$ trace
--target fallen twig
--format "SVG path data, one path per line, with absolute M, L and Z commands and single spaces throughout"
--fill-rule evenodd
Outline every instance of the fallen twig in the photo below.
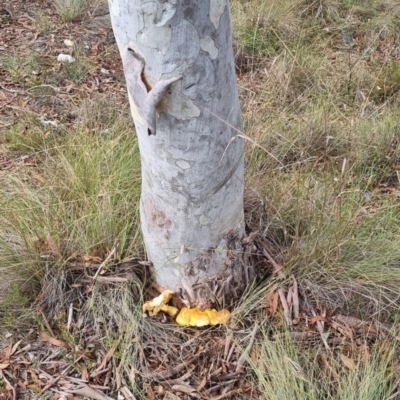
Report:
M 110 259 L 114 256 L 116 252 L 117 246 L 118 245 L 114 244 L 110 252 L 106 258 L 100 265 L 92 279 L 95 280 L 101 271 Z
M 280 288 L 278 291 L 282 306 L 284 310 L 284 314 L 286 321 L 290 327 L 292 324 L 292 320 L 291 320 L 289 307 L 286 300 L 285 294 L 283 288 Z
M 327 342 L 327 338 L 329 335 L 329 333 L 324 333 L 324 326 L 322 323 L 322 321 L 316 320 L 317 328 L 321 336 L 321 338 L 326 349 L 329 350 L 330 350 L 330 348 Z M 314 310 L 312 308 L 312 313 L 315 318 L 316 314 Z
M 42 394 L 44 393 L 49 389 L 56 383 L 60 380 L 61 376 L 62 375 L 58 375 L 58 376 L 52 379 L 40 392 L 40 394 Z
M 105 367 L 109 360 L 111 359 L 119 345 L 121 341 L 121 339 L 120 337 L 108 351 L 106 355 L 104 357 L 101 363 L 97 369 L 96 368 L 96 372 L 102 371 Z
M 294 325 L 296 325 L 300 322 L 299 303 L 298 284 L 294 276 L 292 276 L 293 280 L 293 321 L 292 321 Z
M 250 335 L 250 338 L 249 343 L 242 354 L 241 355 L 237 362 L 237 367 L 236 365 L 235 373 L 238 374 L 240 373 L 250 352 L 253 345 L 258 328 L 258 324 L 257 321 Z M 234 379 L 231 379 L 233 380 L 227 382 L 226 386 L 223 389 L 221 395 L 225 395 L 230 391 L 231 391 L 234 385 L 238 378 Z
M 43 311 L 41 309 L 40 311 L 42 316 L 46 327 L 51 335 L 54 337 L 55 337 L 55 335 Z
M 67 327 L 67 331 L 69 331 L 71 326 L 73 315 L 73 303 L 70 303 L 68 315 Z
M 136 400 L 136 398 L 130 390 L 125 386 L 120 388 L 120 391 L 125 398 L 127 400 Z
M 236 366 L 236 368 L 235 372 L 240 372 L 242 369 L 248 355 L 249 355 L 250 351 L 253 346 L 254 340 L 255 339 L 258 327 L 257 321 L 256 324 L 255 323 L 252 333 L 251 331 L 250 339 L 249 343 L 243 353 L 240 357 Z
M 273 267 L 274 268 L 274 272 L 280 275 L 283 269 L 283 266 L 279 265 L 268 252 L 264 247 L 262 251 L 265 257 L 266 257 Z
M 226 361 L 228 361 L 227 356 L 228 358 L 230 344 L 232 340 L 232 335 L 230 334 L 226 337 L 224 351 L 224 355 L 223 359 Z

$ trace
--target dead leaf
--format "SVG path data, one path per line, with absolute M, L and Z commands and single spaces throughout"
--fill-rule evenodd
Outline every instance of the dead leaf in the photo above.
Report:
M 328 322 L 327 318 L 321 315 L 315 315 L 317 316 L 312 316 L 308 317 L 308 322 L 311 324 L 313 324 L 317 322 L 318 321 Z
M 35 371 L 34 371 L 30 368 L 29 367 L 28 371 L 31 375 L 31 377 L 35 384 L 33 385 L 28 385 L 28 388 L 36 388 L 37 390 L 37 387 L 41 388 L 45 385 L 44 384 L 39 378 Z
M 86 364 L 83 363 L 81 366 L 81 379 L 85 381 L 87 381 L 89 377 L 88 369 L 87 368 Z
M 11 364 L 7 363 L 5 364 L 0 364 L 0 369 L 5 369 Z
M 165 395 L 164 400 L 180 400 L 182 399 L 171 392 L 167 391 Z
M 94 400 L 113 400 L 112 398 L 99 391 L 94 389 L 88 385 L 82 384 L 84 386 L 74 389 L 63 389 L 67 391 L 67 392 L 79 395 L 83 397 L 87 397 Z
M 70 349 L 70 346 L 65 342 L 54 338 L 50 336 L 46 333 L 45 332 L 41 332 L 39 333 L 43 340 L 55 346 L 67 349 Z
M 83 257 L 82 255 L 82 260 L 86 262 L 101 263 L 103 261 L 100 257 L 96 256 L 88 255 L 84 255 Z
M 352 328 L 358 328 L 367 324 L 369 324 L 367 322 L 351 316 L 340 315 L 340 314 L 334 317 L 334 319 L 338 322 L 344 324 Z
M 207 382 L 207 378 L 205 375 L 204 377 L 200 383 L 197 388 L 197 391 L 200 392 L 205 386 Z
M 9 360 L 11 356 L 15 353 L 19 346 L 22 340 L 19 340 L 18 342 L 13 345 L 11 343 L 10 345 L 6 352 L 5 356 L 5 360 Z
M 150 385 L 146 385 L 145 389 L 146 391 L 147 397 L 148 395 L 149 400 L 155 400 L 155 396 L 154 392 L 151 387 Z
M 172 388 L 174 390 L 177 392 L 180 392 L 188 394 L 192 396 L 195 396 L 196 389 L 193 388 L 193 387 L 186 385 L 173 385 Z
M 103 370 L 106 365 L 113 355 L 118 347 L 120 343 L 121 339 L 118 339 L 114 344 L 110 350 L 108 351 L 97 370 L 98 371 Z
M 258 359 L 259 361 L 259 356 L 257 351 L 253 348 L 250 353 L 250 357 L 251 359 L 254 363 L 254 365 L 257 365 Z
M 19 379 L 17 383 L 18 385 L 18 386 L 24 390 L 25 390 L 27 389 L 26 384 L 27 383 L 25 383 L 20 380 Z
M 340 357 L 344 365 L 349 369 L 353 371 L 355 371 L 356 367 L 354 360 L 348 357 L 343 354 L 341 354 Z

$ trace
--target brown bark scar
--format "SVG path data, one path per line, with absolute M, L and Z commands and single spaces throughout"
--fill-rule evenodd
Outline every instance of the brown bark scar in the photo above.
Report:
M 169 230 L 171 226 L 171 221 L 167 218 L 165 213 L 164 212 L 159 210 L 155 207 L 153 203 L 150 203 L 150 204 L 146 206 L 146 211 L 148 211 L 150 215 L 150 220 L 152 224 L 152 225 L 156 226 L 160 229 L 165 230 Z

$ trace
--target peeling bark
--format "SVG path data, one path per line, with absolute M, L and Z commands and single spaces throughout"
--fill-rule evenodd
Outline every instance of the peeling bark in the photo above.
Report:
M 236 135 L 243 129 L 236 82 L 232 49 L 229 5 L 227 0 L 109 0 L 112 25 L 123 62 L 131 109 L 139 142 L 142 164 L 141 220 L 144 239 L 149 259 L 154 265 L 157 283 L 169 289 L 180 290 L 188 305 L 206 306 L 240 295 L 249 279 L 243 268 L 241 240 L 244 234 L 243 199 L 244 164 L 243 160 L 244 140 Z

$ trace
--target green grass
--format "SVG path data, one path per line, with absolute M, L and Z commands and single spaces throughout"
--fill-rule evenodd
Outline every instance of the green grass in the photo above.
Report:
M 263 201 L 268 211 L 268 237 L 281 249 L 285 265 L 285 276 L 251 288 L 234 312 L 234 321 L 244 320 L 261 308 L 265 292 L 277 288 L 294 274 L 305 296 L 318 300 L 319 306 L 367 320 L 380 320 L 399 324 L 400 242 L 400 123 L 399 109 L 400 69 L 393 43 L 399 24 L 395 1 L 261 0 L 242 1 L 232 0 L 231 4 L 235 34 L 236 59 L 239 70 L 245 132 L 249 139 L 246 151 L 246 209 L 257 230 Z M 5 325 L 16 322 L 18 307 L 27 307 L 27 293 L 38 293 L 50 266 L 55 277 L 61 277 L 66 263 L 75 256 L 91 254 L 117 243 L 120 259 L 140 254 L 142 247 L 137 211 L 140 194 L 140 157 L 128 110 L 122 113 L 105 99 L 97 96 L 79 105 L 80 123 L 73 128 L 44 127 L 36 116 L 29 116 L 0 135 L 0 142 L 13 154 L 28 154 L 37 167 L 0 171 L 0 181 L 3 191 L 0 201 L 0 275 L 8 277 L 7 285 L 0 283 L 0 322 Z M 254 353 L 249 362 L 255 384 L 265 399 L 392 399 L 398 389 L 399 341 L 388 337 L 368 345 L 362 339 L 354 349 L 326 351 L 318 339 L 312 344 L 294 343 L 285 327 L 278 330 L 280 320 L 260 327 L 261 336 L 254 346 Z M 107 349 L 119 338 L 121 342 L 115 361 L 119 369 L 129 376 L 131 365 L 139 369 L 140 340 L 144 336 L 164 334 L 141 317 L 140 300 L 134 302 L 128 287 L 116 286 L 108 290 L 96 285 L 85 309 L 91 316 Z M 63 66 L 62 73 L 77 84 L 85 80 L 91 67 L 83 52 L 77 52 L 76 63 Z M 1 66 L 15 82 L 28 74 L 17 67 L 20 60 L 7 56 Z M 59 258 L 49 257 L 49 242 L 53 241 L 62 254 Z M 130 386 L 138 398 L 147 398 L 133 379 Z M 82 12 L 62 15 L 66 22 L 82 17 Z M 31 69 L 39 68 L 33 56 L 26 64 Z
M 63 63 L 62 67 L 63 71 L 67 78 L 71 80 L 77 84 L 83 83 L 88 77 L 93 68 L 92 62 L 86 57 L 83 49 L 79 47 L 74 47 L 73 56 L 75 60 L 73 63 Z
M 257 362 L 251 362 L 264 397 L 272 400 L 286 398 L 302 400 L 307 399 L 319 400 L 326 399 L 338 400 L 344 399 L 348 400 L 361 398 L 366 399 L 391 399 L 399 382 L 395 372 L 396 364 L 396 351 L 397 343 L 388 341 L 374 346 L 369 350 L 366 344 L 362 350 L 344 355 L 327 352 L 320 348 L 310 348 L 305 351 L 303 345 L 296 345 L 288 334 L 277 334 L 273 339 L 264 331 L 264 340 L 257 349 Z
M 89 6 L 90 1 L 86 0 L 54 0 L 54 5 L 58 14 L 60 15 L 64 22 L 68 23 L 78 21 L 82 19 Z
M 6 72 L 7 76 L 16 83 L 25 85 L 29 88 L 41 84 L 46 71 L 46 68 L 40 55 L 36 52 L 33 52 L 26 57 L 21 57 L 15 54 L 5 55 L 0 57 L 0 69 Z
M 119 256 L 132 255 L 140 248 L 140 238 L 137 207 L 140 189 L 140 165 L 136 139 L 132 132 L 129 117 L 122 118 L 113 110 L 107 111 L 104 101 L 87 101 L 82 108 L 80 125 L 73 135 L 54 132 L 49 135 L 48 129 L 31 119 L 13 129 L 5 135 L 5 141 L 14 152 L 21 151 L 28 152 L 38 165 L 35 170 L 16 173 L 1 174 L 0 179 L 5 190 L 0 201 L 0 217 L 1 225 L 0 246 L 1 250 L 0 261 L 2 274 L 9 274 L 18 282 L 25 281 L 29 290 L 39 283 L 45 271 L 46 261 L 40 257 L 40 245 L 44 241 L 46 251 L 46 234 L 51 236 L 63 255 L 58 262 L 58 266 L 74 255 L 84 255 L 104 246 L 111 247 L 117 240 Z M 24 130 L 26 124 L 30 126 L 30 135 Z

